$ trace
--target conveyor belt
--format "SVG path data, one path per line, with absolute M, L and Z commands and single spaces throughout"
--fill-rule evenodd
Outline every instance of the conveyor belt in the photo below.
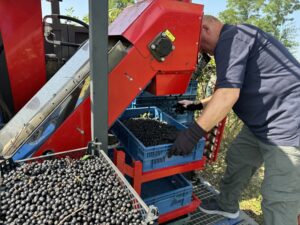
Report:
M 69 115 L 66 112 L 70 113 L 88 96 L 89 78 L 90 67 L 89 62 L 89 41 L 87 41 L 72 57 L 32 98 L 6 125 L 3 129 L 0 121 L 0 154 L 6 158 L 14 157 L 14 160 L 20 160 L 31 156 L 39 147 L 58 127 L 63 120 Z M 108 53 L 109 63 L 109 70 L 112 70 L 126 54 L 126 49 L 120 40 L 112 45 Z M 80 91 L 83 86 L 87 91 Z M 23 150 L 21 147 L 27 144 Z M 20 149 L 20 155 L 16 155 Z M 85 95 L 77 97 L 82 93 Z

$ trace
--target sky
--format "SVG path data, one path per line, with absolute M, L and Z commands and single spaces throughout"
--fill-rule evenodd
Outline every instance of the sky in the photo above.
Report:
M 65 14 L 67 9 L 71 7 L 75 8 L 74 9 L 74 15 L 79 17 L 80 18 L 88 14 L 88 0 L 63 0 L 60 4 L 61 14 Z M 216 16 L 222 11 L 226 9 L 226 0 L 193 0 L 194 3 L 199 3 L 204 5 L 204 13 Z M 300 61 L 300 9 L 291 16 L 294 18 L 295 26 L 297 27 L 298 31 L 296 36 L 296 40 L 299 44 L 298 48 L 296 49 L 294 54 L 299 61 Z M 45 0 L 42 0 L 42 3 L 43 15 L 50 14 L 50 3 Z

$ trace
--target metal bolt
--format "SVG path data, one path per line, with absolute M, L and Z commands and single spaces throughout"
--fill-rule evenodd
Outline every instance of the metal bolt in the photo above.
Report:
M 124 74 L 128 79 L 129 81 L 133 81 L 133 79 L 129 74 L 125 73 Z
M 150 47 L 152 48 L 150 49 L 154 49 L 152 50 L 156 49 L 156 45 L 152 44 Z
M 173 44 L 172 46 L 172 50 L 175 50 L 175 46 Z
M 164 62 L 165 60 L 165 58 L 163 57 L 161 57 L 161 61 Z
M 162 34 L 162 37 L 166 37 L 167 36 L 165 32 L 162 32 L 161 36 Z
M 78 130 L 80 134 L 84 135 L 85 132 L 83 132 L 85 131 L 77 127 L 76 130 L 77 128 L 77 132 Z

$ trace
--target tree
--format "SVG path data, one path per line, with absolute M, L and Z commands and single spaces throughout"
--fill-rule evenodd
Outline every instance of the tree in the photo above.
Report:
M 124 8 L 133 3 L 134 3 L 134 0 L 109 0 L 109 23 L 110 23 L 121 13 Z
M 109 18 L 109 23 L 110 23 L 115 20 L 115 19 L 122 11 L 125 8 L 129 5 L 134 3 L 134 0 L 109 0 L 108 5 L 109 3 L 109 12 L 108 10 Z M 66 10 L 66 15 L 79 19 L 78 16 L 74 16 L 75 11 L 74 8 L 75 7 L 71 7 L 64 10 Z M 81 20 L 88 24 L 89 22 L 89 15 L 85 15 Z
M 108 13 L 109 17 L 109 23 L 113 22 L 117 16 L 121 13 L 123 9 L 127 7 L 129 5 L 135 2 L 133 1 L 135 0 L 109 0 L 108 5 L 109 3 L 109 9 Z M 89 16 L 87 15 L 85 16 L 84 16 L 82 20 L 87 23 L 89 23 Z
M 270 33 L 283 43 L 285 46 L 291 50 L 295 49 L 295 47 L 299 44 L 295 41 L 295 37 L 297 33 L 297 29 L 293 23 L 294 19 L 291 17 L 292 13 L 300 9 L 300 0 L 254 0 L 250 1 L 246 0 L 227 0 L 227 9 L 219 14 L 220 19 L 226 23 L 236 24 L 243 23 L 247 23 L 255 25 L 259 27 L 265 31 Z
M 65 8 L 66 14 L 66 15 L 74 18 L 79 19 L 78 16 L 74 16 L 74 11 L 75 13 L 74 7 L 70 7 L 66 9 Z

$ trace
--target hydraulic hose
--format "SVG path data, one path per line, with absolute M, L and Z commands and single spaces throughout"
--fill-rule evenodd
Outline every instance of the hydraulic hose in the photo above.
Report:
M 68 16 L 64 15 L 52 14 L 53 15 L 48 15 L 44 17 L 43 21 L 45 22 L 46 19 L 51 18 L 63 19 L 75 22 L 79 24 L 88 29 L 89 29 L 89 25 L 86 23 L 78 19 Z

